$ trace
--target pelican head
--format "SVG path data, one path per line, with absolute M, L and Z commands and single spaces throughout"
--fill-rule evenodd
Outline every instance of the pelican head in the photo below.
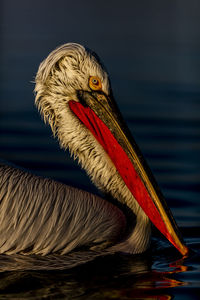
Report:
M 129 209 L 135 217 L 135 226 L 124 241 L 115 246 L 115 250 L 133 253 L 139 253 L 145 251 L 149 246 L 151 226 L 150 220 L 183 255 L 187 253 L 188 249 L 183 242 L 177 226 L 152 174 L 125 123 L 114 100 L 107 71 L 96 54 L 90 50 L 78 44 L 68 43 L 57 48 L 41 63 L 36 78 L 36 104 L 43 116 L 45 121 L 49 123 L 54 134 L 58 137 L 61 147 L 68 148 L 88 174 L 97 187 Z

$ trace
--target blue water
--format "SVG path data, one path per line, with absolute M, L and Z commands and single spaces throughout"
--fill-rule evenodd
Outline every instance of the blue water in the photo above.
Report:
M 136 256 L 120 255 L 101 257 L 84 265 L 70 269 L 65 268 L 66 258 L 52 258 L 52 270 L 16 271 L 0 272 L 0 299 L 173 299 L 200 299 L 200 285 L 200 161 L 199 157 L 200 149 L 200 55 L 199 33 L 200 23 L 200 5 L 197 1 L 192 7 L 186 1 L 161 4 L 157 0 L 153 9 L 147 0 L 144 5 L 130 1 L 125 1 L 121 4 L 103 2 L 96 10 L 94 3 L 89 1 L 78 1 L 74 4 L 61 1 L 59 5 L 53 1 L 35 1 L 31 4 L 26 1 L 6 1 L 2 2 L 2 46 L 0 54 L 1 65 L 0 98 L 0 158 L 26 168 L 39 175 L 50 177 L 65 183 L 85 189 L 91 192 L 98 193 L 85 174 L 66 152 L 60 149 L 49 128 L 44 125 L 34 106 L 33 79 L 41 60 L 54 48 L 61 43 L 72 41 L 83 43 L 97 51 L 102 58 L 110 73 L 115 97 L 122 113 L 131 131 L 147 160 L 165 196 L 190 250 L 189 256 L 184 258 L 156 231 L 154 231 L 151 249 L 145 254 Z M 3 271 L 10 264 L 9 258 L 2 256 L 0 260 Z M 35 261 L 36 266 L 47 263 L 44 258 L 38 257 Z

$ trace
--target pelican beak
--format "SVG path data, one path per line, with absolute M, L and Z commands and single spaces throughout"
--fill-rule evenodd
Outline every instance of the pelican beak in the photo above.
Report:
M 108 96 L 99 91 L 91 92 L 80 91 L 78 95 L 80 102 L 70 101 L 69 104 L 70 108 L 73 112 L 80 120 L 92 133 L 108 154 L 125 183 L 143 210 L 152 222 L 178 250 L 182 255 L 186 255 L 188 253 L 188 249 L 185 245 L 181 237 L 181 234 L 160 190 L 144 158 L 126 125 L 112 96 Z

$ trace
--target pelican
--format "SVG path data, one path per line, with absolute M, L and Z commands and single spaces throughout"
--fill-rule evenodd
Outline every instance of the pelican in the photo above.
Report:
M 86 171 L 92 181 L 105 195 L 104 199 L 89 193 L 46 178 L 38 177 L 25 171 L 2 164 L 0 170 L 0 254 L 32 254 L 45 255 L 54 253 L 62 255 L 83 247 L 93 251 L 106 249 L 112 253 L 119 252 L 134 254 L 142 253 L 149 248 L 151 236 L 151 221 L 159 230 L 177 249 L 183 256 L 189 251 L 182 239 L 180 232 L 159 188 L 141 152 L 136 144 L 121 115 L 113 96 L 108 73 L 97 55 L 92 51 L 76 43 L 67 43 L 55 49 L 40 65 L 35 80 L 35 102 L 45 122 L 49 124 L 55 137 L 57 137 L 61 148 L 68 149 L 73 156 Z

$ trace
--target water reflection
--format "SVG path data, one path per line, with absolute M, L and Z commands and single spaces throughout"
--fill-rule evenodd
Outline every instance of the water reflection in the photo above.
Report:
M 164 256 L 161 258 L 162 264 L 154 268 L 154 262 L 158 261 L 158 254 L 146 253 L 146 254 L 133 256 L 116 254 L 103 257 L 97 257 L 95 260 L 74 268 L 66 270 L 42 271 L 24 271 L 2 272 L 0 275 L 0 293 L 5 299 L 9 299 L 22 296 L 29 299 L 41 299 L 44 295 L 46 298 L 59 299 L 65 298 L 70 299 L 161 299 L 171 299 L 173 296 L 173 288 L 187 285 L 187 282 L 183 281 L 178 278 L 177 274 L 185 272 L 189 269 L 185 264 L 186 258 L 179 259 L 171 262 L 164 260 Z M 61 257 L 59 262 L 54 256 L 56 266 L 59 263 L 61 269 L 66 263 L 66 257 Z M 53 268 L 53 257 L 50 257 L 49 262 L 51 262 Z M 47 258 L 43 258 L 43 264 L 45 260 L 47 264 Z M 38 264 L 42 262 L 42 257 Z

